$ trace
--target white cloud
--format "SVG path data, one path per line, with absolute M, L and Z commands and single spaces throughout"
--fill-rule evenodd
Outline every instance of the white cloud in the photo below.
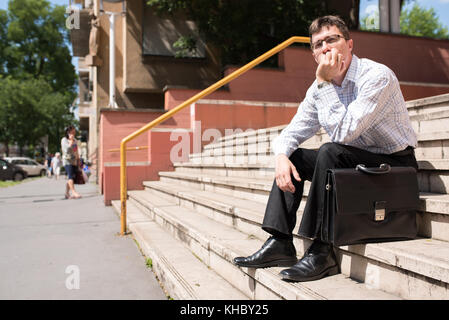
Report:
M 371 4 L 373 5 L 368 5 L 365 9 L 365 14 L 370 15 L 375 14 L 379 9 L 378 5 Z M 443 1 L 448 1 L 449 3 L 449 0 L 440 0 Z
M 440 3 L 449 3 L 449 0 L 439 0 Z

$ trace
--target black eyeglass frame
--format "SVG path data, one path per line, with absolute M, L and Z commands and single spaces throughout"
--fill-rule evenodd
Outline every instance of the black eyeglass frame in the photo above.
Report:
M 316 41 L 315 43 L 311 43 L 310 46 L 312 51 L 314 51 L 318 50 L 322 48 L 323 42 L 325 42 L 329 44 L 335 43 L 340 39 L 342 38 L 346 40 L 350 40 L 339 34 L 334 34 L 326 37 L 325 39 Z M 337 37 L 336 41 L 334 41 L 328 42 L 328 39 L 333 37 Z M 319 44 L 319 46 L 317 49 L 317 45 Z

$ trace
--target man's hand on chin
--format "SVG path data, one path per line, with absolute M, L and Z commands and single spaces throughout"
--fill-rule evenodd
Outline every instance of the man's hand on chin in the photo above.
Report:
M 316 77 L 318 84 L 324 82 L 329 82 L 333 79 L 337 77 L 343 71 L 345 67 L 345 63 L 343 60 L 343 55 L 339 53 L 334 47 L 332 50 L 322 54 L 320 58 L 320 62 L 317 68 L 316 73 Z

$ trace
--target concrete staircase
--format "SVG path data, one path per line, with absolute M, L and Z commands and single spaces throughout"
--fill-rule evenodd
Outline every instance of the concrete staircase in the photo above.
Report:
M 175 171 L 159 173 L 160 181 L 144 181 L 145 191 L 129 191 L 128 212 L 128 226 L 145 254 L 152 259 L 153 269 L 170 296 L 177 299 L 449 299 L 449 94 L 407 102 L 411 120 L 418 135 L 419 145 L 416 154 L 419 161 L 420 209 L 418 215 L 419 239 L 399 242 L 343 246 L 336 249 L 341 268 L 341 274 L 316 281 L 303 283 L 290 283 L 282 281 L 278 275 L 281 268 L 253 269 L 236 267 L 231 263 L 234 256 L 246 256 L 259 249 L 268 236 L 260 227 L 274 176 L 273 157 L 270 149 L 273 138 L 280 133 L 284 126 L 243 133 L 224 137 L 213 144 L 205 146 L 202 153 L 190 155 L 190 162 L 175 164 Z M 301 146 L 315 149 L 328 140 L 327 135 L 322 131 Z M 312 242 L 308 239 L 295 236 L 294 241 L 299 258 Z M 298 228 L 310 184 L 306 182 L 304 198 L 298 211 Z M 119 202 L 113 202 L 114 207 L 119 211 Z

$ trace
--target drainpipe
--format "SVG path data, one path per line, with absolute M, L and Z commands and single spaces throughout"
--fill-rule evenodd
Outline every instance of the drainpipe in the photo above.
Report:
M 401 14 L 400 1 L 398 0 L 391 0 L 390 3 L 390 32 L 398 34 L 399 32 L 400 34 L 400 12 Z
M 126 15 L 126 8 L 125 4 L 126 0 L 105 0 L 104 1 L 112 3 L 122 3 L 122 12 L 114 12 L 104 11 L 103 6 L 103 0 L 100 1 L 100 14 L 105 14 L 109 16 L 110 27 L 109 34 L 109 108 L 118 108 L 115 98 L 115 65 L 116 67 L 115 60 L 115 20 L 117 15 L 122 15 L 122 16 Z
M 379 27 L 381 32 L 389 32 L 390 30 L 390 21 L 389 16 L 390 18 L 389 4 L 389 0 L 379 0 Z
M 383 32 L 396 33 L 400 33 L 400 10 L 401 12 L 400 4 L 400 0 L 379 0 L 379 21 L 380 31 Z
M 110 26 L 109 39 L 109 96 L 109 108 L 118 108 L 117 104 L 115 100 L 115 20 L 116 14 L 112 13 L 108 13 L 109 15 Z

